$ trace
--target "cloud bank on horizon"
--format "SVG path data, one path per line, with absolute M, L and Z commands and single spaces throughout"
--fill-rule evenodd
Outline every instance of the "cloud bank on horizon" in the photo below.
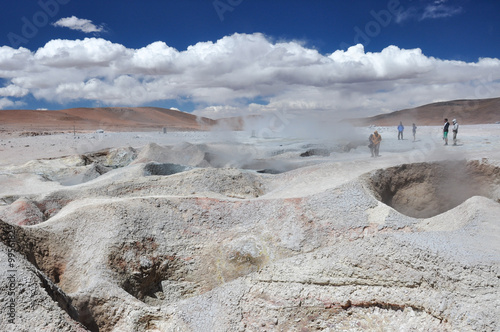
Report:
M 371 115 L 420 105 L 435 101 L 497 97 L 500 86 L 500 60 L 496 58 L 481 58 L 474 62 L 440 59 L 424 55 L 420 48 L 404 49 L 391 45 L 378 52 L 365 52 L 362 44 L 324 54 L 298 41 L 277 41 L 260 33 L 233 33 L 213 42 L 199 42 L 180 51 L 160 41 L 135 49 L 102 38 L 68 39 L 53 39 L 35 51 L 7 46 L 0 47 L 0 77 L 4 83 L 0 90 L 0 109 L 22 107 L 27 97 L 63 105 L 77 101 L 90 102 L 97 106 L 104 105 L 138 106 L 156 102 L 172 100 L 194 104 L 194 114 L 214 118 L 277 111 L 306 114 L 339 114 L 353 117 Z M 423 8 L 409 7 L 395 19 L 399 22 L 413 18 L 419 20 L 445 17 L 459 14 L 462 8 L 447 5 L 445 0 L 437 0 Z M 72 16 L 60 19 L 51 25 L 93 34 L 105 31 L 104 27 L 95 25 L 92 21 Z

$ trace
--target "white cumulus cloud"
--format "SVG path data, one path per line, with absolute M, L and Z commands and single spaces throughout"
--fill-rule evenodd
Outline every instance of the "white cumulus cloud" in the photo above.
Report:
M 26 104 L 22 101 L 13 101 L 8 98 L 0 98 L 0 111 L 1 109 L 10 108 L 19 108 L 24 106 Z
M 379 52 L 366 52 L 361 44 L 345 50 L 334 50 L 329 54 L 322 54 L 297 42 L 273 42 L 261 33 L 228 35 L 215 42 L 201 42 L 180 51 L 160 41 L 135 49 L 100 38 L 86 38 L 82 40 L 52 40 L 35 52 L 22 48 L 0 47 L 0 76 L 4 85 L 0 89 L 0 97 L 8 98 L 0 106 L 9 107 L 9 100 L 30 95 L 37 99 L 64 104 L 68 102 L 91 101 L 101 105 L 146 105 L 153 102 L 175 100 L 181 106 L 184 100 L 196 106 L 195 114 L 211 117 L 286 111 L 291 114 L 358 116 L 372 115 L 444 100 L 457 99 L 497 97 L 500 90 L 500 60 L 495 58 L 480 59 L 476 62 L 451 61 L 427 56 L 419 49 L 402 49 L 396 46 L 389 46 Z
M 95 25 L 91 20 L 78 18 L 75 15 L 70 17 L 62 18 L 51 25 L 58 27 L 65 27 L 70 29 L 75 30 L 81 31 L 87 33 L 95 33 L 104 31 L 104 27 Z
M 0 89 L 0 97 L 22 97 L 26 96 L 29 92 L 29 90 L 15 85 L 10 85 Z
M 14 104 L 14 102 L 7 98 L 0 98 L 0 109 L 9 108 L 7 107 L 12 107 Z

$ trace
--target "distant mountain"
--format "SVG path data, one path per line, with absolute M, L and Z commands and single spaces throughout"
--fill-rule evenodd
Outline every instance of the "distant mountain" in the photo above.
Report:
M 214 120 L 175 110 L 152 107 L 106 107 L 102 108 L 77 108 L 53 111 L 27 110 L 0 110 L 0 129 L 20 131 L 60 130 L 64 131 L 71 130 L 95 130 L 99 129 L 116 131 L 153 130 L 164 128 L 182 130 L 204 130 L 209 129 L 218 122 Z
M 261 115 L 256 115 L 215 120 L 204 117 L 198 117 L 192 114 L 176 110 L 153 107 L 103 107 L 101 108 L 76 108 L 53 111 L 31 110 L 0 110 L 0 131 L 70 131 L 74 128 L 78 131 L 93 131 L 100 129 L 111 131 L 137 131 L 160 130 L 165 127 L 169 130 L 209 130 L 213 128 L 223 128 L 235 130 L 240 130 L 244 128 L 244 124 L 261 121 L 265 117 Z M 441 125 L 445 117 L 451 121 L 455 117 L 461 125 L 493 123 L 500 121 L 500 98 L 491 98 L 493 99 L 462 100 L 434 103 L 418 107 L 365 118 L 351 119 L 344 120 L 356 126 L 378 125 L 383 126 L 397 126 L 401 120 L 406 127 L 414 123 L 418 125 Z
M 493 98 L 491 99 L 463 100 L 458 100 L 428 104 L 414 108 L 397 111 L 390 113 L 365 118 L 351 119 L 345 120 L 356 126 L 378 125 L 379 126 L 397 126 L 401 120 L 405 126 L 415 123 L 418 125 L 441 125 L 445 117 L 450 121 L 455 118 L 459 123 L 464 125 L 471 124 L 481 124 L 494 123 L 500 121 L 500 98 Z

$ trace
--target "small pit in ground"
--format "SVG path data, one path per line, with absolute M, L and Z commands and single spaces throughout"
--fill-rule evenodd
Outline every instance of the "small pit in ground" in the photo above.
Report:
M 182 172 L 192 169 L 192 167 L 177 164 L 167 163 L 163 163 L 149 162 L 144 167 L 144 175 L 149 176 L 157 175 L 158 176 L 166 176 L 171 175 Z
M 195 291 L 195 285 L 185 280 L 187 276 L 186 263 L 174 254 L 168 254 L 159 249 L 158 244 L 154 238 L 146 238 L 141 240 L 124 243 L 114 249 L 110 254 L 108 263 L 110 267 L 116 274 L 120 287 L 133 296 L 146 303 L 153 304 L 157 304 L 163 301 L 172 302 L 181 298 Z
M 463 161 L 448 161 L 432 163 L 424 163 L 406 164 L 376 171 L 370 174 L 368 182 L 377 199 L 405 215 L 416 218 L 429 218 L 447 211 L 459 205 L 472 196 L 483 196 L 500 202 L 500 168 L 482 161 Z

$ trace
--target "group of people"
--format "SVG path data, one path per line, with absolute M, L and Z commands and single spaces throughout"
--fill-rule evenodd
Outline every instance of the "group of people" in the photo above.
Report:
M 371 157 L 379 157 L 379 149 L 382 138 L 378 131 L 374 131 L 374 133 L 369 136 L 369 143 L 368 147 L 370 148 L 371 153 Z
M 379 151 L 380 145 L 382 138 L 378 131 L 374 131 L 374 133 L 369 136 L 369 143 L 368 147 L 370 148 L 372 158 L 373 157 L 379 157 Z M 448 135 L 450 124 L 447 118 L 444 119 L 443 135 L 443 139 L 446 143 L 443 145 L 448 145 Z M 457 145 L 457 135 L 459 126 L 456 119 L 451 120 L 453 124 L 452 128 L 453 136 L 453 145 Z M 398 140 L 403 140 L 404 127 L 401 121 L 397 128 L 398 130 Z M 412 125 L 413 138 L 414 142 L 416 138 L 416 131 L 417 127 L 414 122 Z
M 444 146 L 445 145 L 448 145 L 448 135 L 450 124 L 447 118 L 444 119 L 443 135 L 443 139 L 445 142 Z M 456 119 L 454 119 L 452 120 L 453 124 L 452 130 L 453 134 L 453 145 L 457 146 L 457 135 L 459 126 Z
M 403 140 L 403 137 L 404 127 L 401 121 L 397 128 L 398 130 L 398 140 Z M 414 122 L 412 125 L 413 138 L 414 142 L 416 138 L 416 131 L 417 127 Z

